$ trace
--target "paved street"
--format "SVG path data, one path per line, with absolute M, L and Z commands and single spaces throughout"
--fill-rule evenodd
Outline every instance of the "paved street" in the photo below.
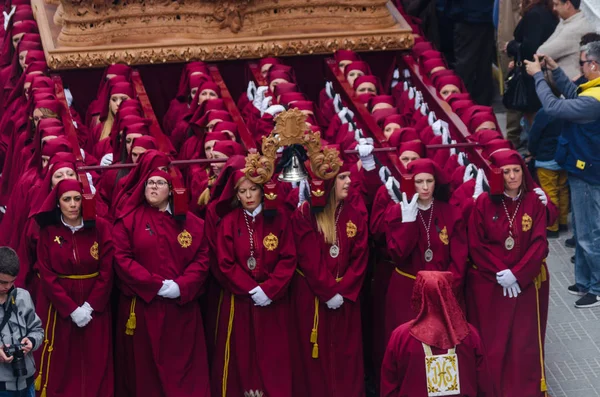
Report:
M 574 254 L 574 249 L 564 247 L 564 241 L 571 234 L 562 234 L 560 239 L 550 240 L 550 254 L 547 262 L 549 266 L 550 276 L 550 287 L 549 320 L 546 338 L 546 373 L 550 397 L 595 397 L 600 395 L 600 307 L 589 309 L 576 309 L 573 304 L 578 298 L 567 293 L 567 287 L 574 282 L 573 265 L 570 261 L 570 257 Z

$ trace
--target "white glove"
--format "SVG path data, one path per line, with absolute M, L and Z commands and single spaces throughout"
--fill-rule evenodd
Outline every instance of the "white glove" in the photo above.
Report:
M 255 83 L 251 80 L 248 84 L 246 93 L 247 95 L 248 100 L 252 102 L 256 94 L 257 90 Z
M 452 155 L 456 155 L 457 153 L 456 148 L 454 147 L 450 149 L 450 153 L 451 157 Z M 455 140 L 451 140 L 450 144 L 457 144 L 457 141 Z
M 256 91 L 255 95 L 252 101 L 253 106 L 258 110 L 261 111 L 261 107 L 265 96 L 266 91 L 268 90 L 268 86 L 261 86 L 256 89 Z
M 415 93 L 415 89 L 412 87 L 410 87 L 408 96 L 410 100 L 414 99 L 416 94 Z
M 474 178 L 478 175 L 478 171 L 476 166 L 472 163 L 467 166 L 466 165 L 465 171 L 463 175 L 463 183 L 464 183 Z
M 503 296 L 507 297 L 507 293 L 509 298 L 516 298 L 521 292 L 521 290 L 518 284 L 519 283 L 515 283 L 507 287 L 503 287 Z
M 65 88 L 63 89 L 65 97 L 69 108 L 72 106 L 73 100 L 73 96 L 69 88 Z
M 393 73 L 391 85 L 391 88 L 393 88 L 398 84 L 400 76 L 399 70 L 400 69 L 396 68 Z
M 429 126 L 433 125 L 433 123 L 438 119 L 433 111 L 430 111 L 428 117 L 428 124 Z
M 333 103 L 335 112 L 338 113 L 342 111 L 343 107 L 343 106 L 340 95 L 336 93 L 333 99 Z
M 539 188 L 535 188 L 534 191 L 538 196 L 539 199 L 545 207 L 548 203 L 548 199 L 546 194 L 542 189 L 538 187 Z
M 366 171 L 370 171 L 376 168 L 374 157 L 372 153 L 374 148 L 373 145 L 373 138 L 360 138 L 357 148 L 361 162 Z
M 438 136 L 442 136 L 443 130 L 447 130 L 448 128 L 448 123 L 442 120 L 437 120 L 431 125 L 434 135 Z
M 104 155 L 101 160 L 100 163 L 101 166 L 108 166 L 112 164 L 113 162 L 113 153 L 109 153 L 105 155 Z
M 86 178 L 87 178 L 91 193 L 94 194 L 96 193 L 96 189 L 93 183 L 92 175 L 88 172 L 86 172 Z
M 158 295 L 164 297 L 164 298 L 175 299 L 180 297 L 180 289 L 177 283 L 176 283 L 172 280 L 164 280 L 163 282 L 163 286 L 159 291 Z M 166 286 L 166 290 L 162 288 Z
M 354 138 L 357 142 L 362 138 L 364 137 L 364 134 L 362 129 L 359 128 L 354 131 Z M 350 122 L 349 127 L 353 125 Z
M 93 309 L 90 304 L 87 301 L 80 307 L 86 310 L 90 315 L 90 317 L 93 312 Z
M 427 116 L 428 114 L 428 107 L 426 103 L 422 103 L 420 109 L 419 109 L 421 114 L 424 116 Z
M 286 110 L 284 106 L 280 105 L 271 105 L 266 109 L 264 113 L 269 114 L 274 117 L 280 113 Z
M 419 196 L 415 192 L 415 194 L 410 202 L 408 202 L 407 196 L 404 191 L 402 194 L 402 202 L 400 203 L 401 207 L 402 219 L 402 223 L 406 223 L 415 222 L 418 214 L 418 210 L 417 201 Z
M 403 91 L 407 91 L 409 88 L 408 82 L 406 81 L 404 81 L 403 86 Z
M 340 294 L 336 294 L 335 296 L 328 301 L 326 303 L 329 309 L 335 310 L 342 306 L 344 302 L 343 298 Z
M 496 276 L 497 282 L 502 286 L 506 288 L 507 288 L 517 282 L 516 278 L 510 269 L 506 269 L 497 273 Z
M 465 166 L 466 164 L 465 165 L 467 157 L 467 156 L 465 152 L 460 152 L 458 155 L 458 162 L 460 166 Z
M 403 73 L 405 79 L 409 79 L 411 76 L 410 71 L 409 69 L 405 69 L 404 68 Z
M 419 91 L 415 91 L 415 103 L 414 108 L 415 110 L 419 110 L 421 106 L 423 98 L 422 95 L 423 94 Z
M 398 180 L 394 177 L 390 176 L 386 182 L 385 185 L 388 193 L 392 201 L 397 204 L 401 204 L 399 199 L 394 191 L 393 186 L 395 185 L 397 188 L 399 192 L 400 190 L 400 184 Z M 404 216 L 403 214 L 403 218 L 404 220 Z
M 388 178 L 392 175 L 388 167 L 386 166 L 382 166 L 379 170 L 379 175 L 380 179 L 383 184 L 386 184 Z
M 81 307 L 77 307 L 70 315 L 70 316 L 72 320 L 77 326 L 81 328 L 86 326 L 92 319 L 91 314 L 86 309 Z
M 4 19 L 4 29 L 5 31 L 7 27 L 12 16 L 15 12 L 16 10 L 16 6 L 12 6 L 10 13 L 6 13 L 6 11 L 3 11 Z
M 351 110 L 346 107 L 344 107 L 337 115 L 341 122 L 341 124 L 346 124 L 353 120 L 354 116 L 354 114 Z
M 300 181 L 299 188 L 299 200 L 298 207 L 305 201 L 307 201 L 310 197 L 310 190 L 308 181 L 306 179 L 302 179 L 304 180 Z M 309 197 L 306 197 L 305 194 L 307 192 L 309 193 Z
M 448 129 L 443 129 L 442 132 L 442 144 L 450 144 L 451 142 L 450 134 Z
M 0 206 L 0 212 L 4 214 L 5 212 L 6 214 L 6 206 Z
M 248 292 L 249 293 L 254 301 L 256 306 L 267 306 L 272 303 L 272 301 L 264 292 L 260 286 L 258 286 Z
M 334 99 L 334 98 L 336 95 L 335 91 L 334 91 L 332 82 L 328 81 L 327 81 L 325 86 L 325 90 L 327 95 L 330 99 Z
M 260 113 L 261 111 L 261 116 L 265 113 L 266 109 L 270 107 L 272 104 L 272 97 L 270 96 L 264 98 L 261 104 Z
M 487 184 L 487 179 L 484 170 L 480 168 L 477 172 L 477 174 L 474 192 L 473 197 L 475 200 L 484 192 L 483 188 L 483 184 L 484 180 Z

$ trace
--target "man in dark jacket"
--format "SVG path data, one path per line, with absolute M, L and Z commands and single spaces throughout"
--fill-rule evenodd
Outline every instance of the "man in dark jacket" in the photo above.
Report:
M 494 94 L 492 67 L 495 53 L 493 15 L 494 0 L 446 0 L 450 16 L 455 23 L 454 28 L 454 42 L 455 70 L 464 82 L 468 91 L 475 102 L 481 105 L 491 105 Z
M 577 87 L 548 55 L 544 57 L 545 66 L 551 70 L 555 84 L 565 99 L 559 99 L 553 94 L 544 78 L 539 60 L 543 55 L 536 55 L 533 62 L 525 61 L 527 73 L 535 78 L 536 90 L 545 112 L 550 116 L 564 120 L 564 127 L 558 141 L 558 146 L 555 158 L 558 164 L 568 172 L 571 190 L 573 214 L 577 228 L 577 248 L 575 268 L 576 285 L 569 287 L 569 292 L 584 296 L 574 304 L 579 308 L 599 306 L 600 282 L 600 220 L 600 42 L 594 42 L 582 47 L 580 54 L 580 64 L 584 75 L 588 82 Z

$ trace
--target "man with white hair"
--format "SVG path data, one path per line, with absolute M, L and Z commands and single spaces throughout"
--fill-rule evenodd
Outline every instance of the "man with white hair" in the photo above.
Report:
M 589 81 L 577 87 L 552 58 L 546 55 L 538 54 L 533 62 L 525 61 L 527 73 L 534 77 L 537 93 L 544 110 L 549 116 L 564 120 L 564 128 L 559 138 L 555 161 L 568 172 L 572 198 L 572 210 L 577 229 L 577 248 L 575 268 L 575 276 L 576 284 L 568 287 L 569 293 L 582 296 L 574 305 L 579 308 L 591 307 L 600 305 L 600 211 L 600 42 L 596 41 L 581 47 L 579 62 L 582 74 Z M 552 71 L 553 78 L 564 99 L 559 98 L 554 95 L 544 78 L 540 58 L 545 67 Z

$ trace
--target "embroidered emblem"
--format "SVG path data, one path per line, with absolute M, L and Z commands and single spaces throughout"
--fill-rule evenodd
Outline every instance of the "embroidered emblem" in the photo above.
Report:
M 576 165 L 577 168 L 583 170 L 584 170 L 586 166 L 586 162 L 585 162 L 581 160 L 577 160 Z
M 449 243 L 449 238 L 448 234 L 447 229 L 445 226 L 439 233 L 439 237 L 442 242 L 444 245 L 448 245 Z
M 278 246 L 278 238 L 273 233 L 269 233 L 265 238 L 264 236 L 263 243 L 264 247 L 269 251 L 274 251 Z
M 322 197 L 324 194 L 325 193 L 324 190 L 318 189 L 315 191 L 311 191 L 312 195 L 314 195 L 316 197 Z
M 276 199 L 277 198 L 277 194 L 273 193 L 265 193 L 264 197 L 269 200 L 271 200 L 271 201 Z
M 187 248 L 191 246 L 192 242 L 192 236 L 188 231 L 184 229 L 178 236 L 177 239 L 182 248 Z
M 98 242 L 94 242 L 90 249 L 90 255 L 96 260 L 100 259 L 99 258 L 99 249 Z
M 522 231 L 525 232 L 531 230 L 533 222 L 531 217 L 527 214 L 524 214 L 522 218 Z
M 151 228 L 149 223 L 147 223 L 146 226 L 145 230 L 149 233 L 149 234 L 151 237 L 154 233 L 152 229 Z
M 63 237 L 61 236 L 55 236 L 54 241 L 55 242 L 56 242 L 61 248 L 64 241 Z
M 244 397 L 263 397 L 265 392 L 257 390 L 255 391 L 252 390 L 244 392 Z
M 428 396 L 448 396 L 460 394 L 460 382 L 459 377 L 458 358 L 453 348 L 446 354 L 435 356 L 429 354 L 430 348 L 428 347 L 425 359 L 426 366 L 427 386 Z
M 352 238 L 356 236 L 357 232 L 357 227 L 352 221 L 348 221 L 346 227 L 347 236 L 348 238 Z

